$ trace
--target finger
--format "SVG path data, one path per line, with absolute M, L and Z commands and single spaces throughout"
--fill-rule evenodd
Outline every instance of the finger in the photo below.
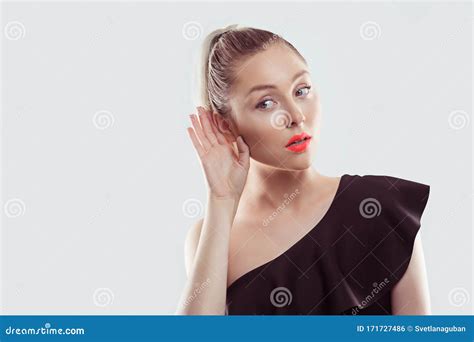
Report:
M 241 164 L 242 165 L 246 166 L 248 162 L 249 156 L 249 149 L 248 145 L 244 142 L 242 137 L 240 136 L 238 136 L 236 141 L 237 143 L 238 152 L 239 156 L 239 161 Z
M 211 127 L 216 137 L 219 144 L 223 145 L 227 143 L 226 139 L 225 138 L 219 131 L 216 126 L 211 119 Z
M 189 136 L 200 158 L 201 157 L 205 154 L 205 152 L 198 139 L 193 129 L 194 128 L 188 127 L 187 130 Z
M 201 143 L 204 150 L 206 151 L 210 149 L 211 145 L 210 143 L 203 132 L 201 125 L 195 114 L 191 114 L 190 117 L 196 134 L 199 139 L 200 143 Z
M 201 124 L 203 128 L 204 133 L 211 144 L 212 145 L 214 145 L 218 143 L 217 138 L 213 132 L 209 118 L 208 114 L 205 112 L 203 108 L 199 107 L 198 108 L 199 116 Z

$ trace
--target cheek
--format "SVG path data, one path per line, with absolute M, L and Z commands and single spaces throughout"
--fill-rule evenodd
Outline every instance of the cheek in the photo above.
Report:
M 271 113 L 256 113 L 245 113 L 245 120 L 239 120 L 238 125 L 238 130 L 245 140 L 250 149 L 250 153 L 253 158 L 260 161 L 264 161 L 264 155 L 268 154 L 268 150 L 273 151 L 276 142 L 281 141 L 282 132 L 272 127 L 271 122 Z
M 272 152 L 271 155 L 274 155 L 280 151 L 285 143 L 286 135 L 284 131 L 273 127 L 272 122 L 272 116 L 278 109 L 265 113 L 260 113 L 240 111 L 239 119 L 245 117 L 245 120 L 238 120 L 238 131 L 244 138 L 247 144 L 250 148 L 251 155 L 258 160 L 268 159 L 268 151 Z M 302 103 L 301 109 L 306 117 L 306 125 L 309 132 L 319 128 L 320 110 L 319 97 L 313 93 L 313 96 Z M 275 115 L 273 115 L 273 121 L 277 120 Z M 273 123 L 278 127 L 278 122 Z
M 310 98 L 306 100 L 304 104 L 302 109 L 304 114 L 305 114 L 306 120 L 306 124 L 312 126 L 318 125 L 320 118 L 320 106 L 319 99 L 317 96 L 313 96 Z
M 313 117 L 318 115 L 320 111 L 319 97 L 315 94 L 311 94 L 313 95 L 305 101 L 304 104 L 304 109 L 308 116 L 313 116 Z
M 268 124 L 263 116 L 257 118 L 249 114 L 244 122 L 239 123 L 239 132 L 244 138 L 247 144 L 251 148 L 259 143 L 260 140 L 265 139 L 266 136 L 268 136 L 268 132 L 267 132 L 269 124 Z

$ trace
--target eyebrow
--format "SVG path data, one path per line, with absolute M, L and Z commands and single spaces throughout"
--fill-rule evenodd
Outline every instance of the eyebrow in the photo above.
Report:
M 251 88 L 247 94 L 247 97 L 253 92 L 255 91 L 269 89 L 274 89 L 278 88 L 274 85 L 268 84 L 266 85 L 258 85 Z M 295 74 L 292 81 L 293 82 L 301 76 L 305 74 L 309 74 L 308 70 L 303 70 Z

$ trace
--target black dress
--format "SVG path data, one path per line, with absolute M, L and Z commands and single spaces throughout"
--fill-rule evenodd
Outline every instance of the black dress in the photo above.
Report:
M 413 249 L 415 237 L 421 225 L 420 220 L 428 200 L 430 185 L 390 176 L 380 175 L 354 175 L 344 174 L 341 178 L 335 197 L 328 210 L 318 224 L 284 253 L 246 273 L 237 279 L 227 288 L 226 315 L 392 315 L 390 293 L 407 269 Z

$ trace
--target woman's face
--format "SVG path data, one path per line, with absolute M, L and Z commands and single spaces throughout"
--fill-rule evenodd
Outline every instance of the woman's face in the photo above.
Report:
M 280 169 L 291 170 L 302 170 L 311 166 L 311 156 L 314 151 L 318 141 L 320 109 L 319 97 L 311 80 L 308 68 L 295 52 L 283 44 L 273 44 L 266 49 L 242 61 L 238 66 L 235 72 L 236 79 L 230 91 L 230 105 L 232 113 L 232 123 L 233 127 L 244 139 L 250 149 L 250 156 L 257 161 Z M 298 144 L 287 147 L 291 137 L 304 132 L 312 138 L 302 144 Z

